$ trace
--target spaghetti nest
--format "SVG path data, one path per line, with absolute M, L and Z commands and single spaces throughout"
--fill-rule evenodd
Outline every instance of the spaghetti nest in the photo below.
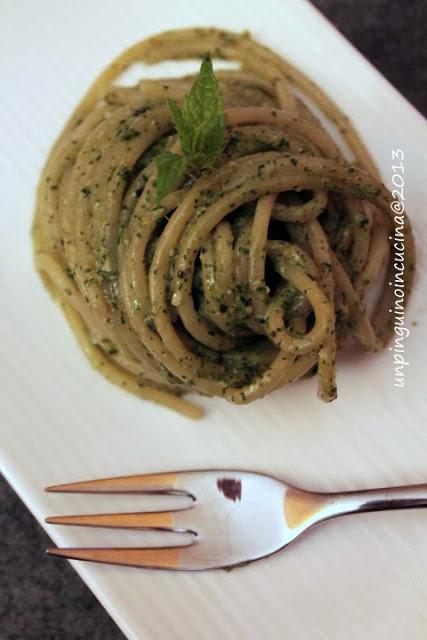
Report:
M 390 321 L 391 287 L 384 286 L 371 316 L 362 302 L 368 285 L 377 279 L 385 261 L 391 274 L 393 255 L 388 238 L 392 228 L 391 195 L 378 178 L 376 168 L 350 122 L 315 84 L 281 58 L 245 35 L 210 29 L 192 29 L 168 32 L 136 44 L 116 59 L 99 77 L 76 110 L 51 152 L 40 183 L 34 229 L 36 264 L 45 282 L 62 306 L 90 361 L 109 379 L 142 396 L 196 417 L 202 412 L 180 396 L 191 390 L 245 404 L 288 384 L 317 368 L 320 397 L 328 402 L 336 397 L 335 355 L 351 335 L 365 348 L 373 351 L 386 344 L 393 330 Z M 156 197 L 157 153 L 166 150 L 180 153 L 180 145 L 165 98 L 181 102 L 193 83 L 192 77 L 142 81 L 133 87 L 117 86 L 113 81 L 134 62 L 156 63 L 163 60 L 201 57 L 207 50 L 216 58 L 240 62 L 240 69 L 216 73 L 224 97 L 226 129 L 224 150 L 212 168 L 191 172 L 159 204 Z M 402 216 L 401 235 L 407 258 L 403 277 L 407 299 L 414 269 L 413 241 L 408 220 Z M 351 165 L 307 104 L 314 104 L 340 131 L 352 153 Z

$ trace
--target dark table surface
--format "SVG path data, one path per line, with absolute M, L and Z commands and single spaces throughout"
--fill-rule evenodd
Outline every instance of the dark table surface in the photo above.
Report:
M 49 545 L 49 539 L 4 480 L 0 476 L 0 640 L 123 640 L 124 636 L 84 584 L 66 562 L 45 560 L 43 549 Z M 422 112 L 427 112 L 427 49 L 425 45 L 425 28 L 427 13 L 427 0 L 311 0 L 358 49 Z

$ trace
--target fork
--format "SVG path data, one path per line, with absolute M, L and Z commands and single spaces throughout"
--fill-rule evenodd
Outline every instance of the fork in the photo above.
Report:
M 427 484 L 339 493 L 322 493 L 303 490 L 268 475 L 255 472 L 228 470 L 207 470 L 135 475 L 56 485 L 45 488 L 49 492 L 108 494 L 147 494 L 186 497 L 187 505 L 168 511 L 162 511 L 56 516 L 46 518 L 46 523 L 53 524 L 177 532 L 189 534 L 190 542 L 179 546 L 106 548 L 48 548 L 47 554 L 77 560 L 149 568 L 176 570 L 202 570 L 240 566 L 270 555 L 282 549 L 313 526 L 337 516 L 361 512 L 422 507 L 427 506 Z

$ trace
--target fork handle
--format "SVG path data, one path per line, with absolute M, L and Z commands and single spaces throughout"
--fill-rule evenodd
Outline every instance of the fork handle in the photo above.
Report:
M 330 512 L 331 517 L 345 514 L 374 511 L 427 507 L 427 484 L 419 484 L 417 485 L 399 486 L 395 487 L 339 493 L 331 495 Z

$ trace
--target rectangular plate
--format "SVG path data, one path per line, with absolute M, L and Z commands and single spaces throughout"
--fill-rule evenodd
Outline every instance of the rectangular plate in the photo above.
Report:
M 24 0 L 4 3 L 1 24 L 2 88 L 0 143 L 1 205 L 1 287 L 2 297 L 0 357 L 3 418 L 0 427 L 0 462 L 3 473 L 39 521 L 49 514 L 135 509 L 139 498 L 45 495 L 42 489 L 46 484 L 111 475 L 184 468 L 235 467 L 266 471 L 313 489 L 336 490 L 427 481 L 427 440 L 425 374 L 427 302 L 425 268 L 427 182 L 425 178 L 427 131 L 423 118 L 304 0 L 217 0 L 210 2 L 180 0 L 63 2 L 40 0 L 32 12 Z M 406 342 L 406 384 L 403 390 L 394 387 L 391 352 L 343 360 L 338 371 L 339 399 L 328 407 L 316 400 L 316 380 L 304 381 L 248 407 L 235 407 L 218 400 L 200 399 L 207 417 L 198 424 L 122 392 L 89 368 L 58 308 L 50 300 L 34 271 L 29 231 L 37 179 L 49 149 L 75 104 L 98 72 L 126 46 L 154 32 L 189 25 L 215 25 L 236 30 L 250 29 L 254 36 L 295 63 L 326 89 L 353 120 L 379 163 L 385 181 L 390 187 L 392 148 L 404 150 L 406 204 L 415 228 L 419 255 L 419 277 L 406 322 L 411 334 Z M 75 568 L 130 639 L 269 640 L 393 639 L 420 640 L 426 636 L 427 558 L 426 548 L 427 512 L 421 511 L 361 515 L 327 524 L 281 554 L 231 573 L 178 574 L 75 563 Z M 47 528 L 57 545 L 131 544 L 140 540 L 137 534 Z

